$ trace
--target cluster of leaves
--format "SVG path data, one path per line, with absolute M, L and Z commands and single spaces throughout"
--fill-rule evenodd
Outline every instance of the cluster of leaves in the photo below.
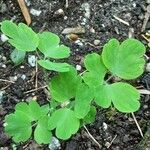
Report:
M 28 106 L 24 101 L 16 105 L 15 113 L 6 116 L 5 120 L 6 124 L 5 131 L 12 137 L 15 142 L 25 141 L 31 137 L 32 127 L 34 130 L 34 139 L 39 143 L 49 143 L 52 135 L 52 130 L 55 130 L 55 135 L 59 138 L 65 140 L 71 137 L 71 135 L 76 133 L 82 125 L 90 123 L 94 121 L 96 113 L 95 103 L 102 108 L 107 108 L 111 106 L 115 107 L 119 112 L 129 113 L 137 111 L 140 106 L 140 95 L 137 89 L 124 81 L 134 79 L 143 74 L 145 62 L 143 56 L 145 52 L 145 48 L 142 43 L 135 39 L 127 39 L 120 44 L 118 40 L 112 39 L 107 43 L 105 44 L 101 55 L 94 53 L 87 55 L 84 60 L 84 64 L 86 69 L 82 75 L 78 74 L 75 68 L 71 66 L 66 67 L 67 69 L 62 64 L 56 67 L 56 65 L 48 60 L 39 60 L 39 64 L 45 68 L 51 70 L 60 71 L 57 75 L 52 78 L 49 84 L 49 90 L 51 94 L 50 106 L 48 105 L 40 107 L 35 101 L 30 101 Z M 59 58 L 65 58 L 69 53 L 68 48 L 63 45 L 59 46 L 59 38 L 51 33 L 44 32 L 44 33 L 36 35 L 34 39 L 38 39 L 38 44 L 29 48 L 32 50 L 38 45 L 38 49 L 43 53 L 46 58 L 48 57 L 56 59 Z M 110 83 L 106 78 L 111 75 L 122 79 L 118 82 Z M 15 45 L 19 41 L 14 41 L 13 34 L 6 33 L 11 38 L 9 42 Z M 19 30 L 19 24 L 16 30 Z M 52 42 L 49 41 L 50 38 Z
M 31 28 L 26 25 L 22 23 L 19 23 L 17 26 L 15 23 L 6 20 L 1 23 L 1 30 L 5 35 L 9 37 L 9 38 L 8 42 L 15 48 L 11 54 L 10 56 L 12 61 L 17 65 L 23 62 L 26 54 L 27 52 L 31 52 L 37 50 L 39 50 L 44 55 L 44 59 L 39 60 L 38 63 L 44 68 L 48 70 L 51 70 L 59 72 L 64 72 L 69 71 L 69 64 L 65 63 L 54 62 L 53 59 L 56 61 L 56 60 L 69 57 L 70 53 L 70 49 L 66 46 L 64 45 L 60 45 L 60 39 L 56 34 L 49 32 L 38 33 L 38 34 L 34 32 Z

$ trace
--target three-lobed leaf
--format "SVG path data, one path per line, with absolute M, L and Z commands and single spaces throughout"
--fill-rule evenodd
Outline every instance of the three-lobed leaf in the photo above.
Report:
M 40 143 L 44 143 L 46 144 L 50 142 L 51 138 L 51 133 L 48 129 L 48 115 L 47 117 L 48 110 L 43 110 L 43 107 L 40 107 L 38 103 L 35 101 L 30 101 L 29 104 L 22 102 L 18 103 L 15 108 L 15 112 L 12 114 L 6 116 L 5 119 L 6 124 L 5 129 L 6 133 L 11 136 L 12 136 L 13 140 L 18 143 L 18 142 L 22 142 L 26 141 L 31 137 L 32 131 L 32 123 L 34 122 L 33 126 L 35 123 L 36 128 L 34 132 L 34 137 L 37 143 L 42 144 Z
M 55 34 L 50 32 L 45 32 L 38 34 L 39 38 L 39 42 L 38 49 L 46 56 L 44 57 L 48 57 L 56 59 L 66 58 L 69 57 L 70 53 L 70 51 L 69 47 L 63 45 L 59 45 L 60 41 L 59 37 Z
M 32 132 L 32 128 L 31 123 L 28 117 L 21 112 L 19 113 L 11 114 L 6 116 L 5 119 L 6 124 L 5 129 L 5 131 L 8 135 L 12 136 L 13 140 L 18 143 L 19 142 L 24 142 L 28 140 L 31 136 Z
M 105 75 L 107 71 L 107 70 L 102 61 L 102 60 L 101 56 L 95 53 L 91 53 L 93 54 L 89 54 L 85 57 L 84 64 L 88 72 L 85 72 L 83 75 L 84 82 L 90 86 L 96 86 L 102 84 L 103 84 Z
M 58 75 L 52 78 L 52 79 L 49 86 L 52 97 L 54 99 L 59 102 L 62 102 L 67 101 L 74 97 L 75 97 L 77 88 L 79 83 L 80 83 L 81 79 L 77 74 L 77 72 L 75 68 L 74 67 L 70 67 L 70 70 L 67 72 L 61 73 Z
M 134 79 L 141 75 L 143 73 L 144 69 L 145 61 L 143 57 L 143 56 L 145 52 L 145 47 L 140 41 L 131 38 L 124 41 L 120 44 L 118 40 L 114 39 L 112 39 L 106 44 L 104 46 L 102 53 L 102 58 L 105 65 L 112 73 L 112 74 L 124 79 Z
M 121 82 L 117 82 L 119 83 L 115 83 L 108 85 L 102 85 L 98 87 L 97 86 L 97 91 L 95 95 L 95 102 L 100 106 L 104 108 L 108 108 L 111 104 L 112 102 L 114 106 L 114 107 L 121 112 L 128 113 L 137 111 L 139 109 L 140 105 L 139 98 L 140 100 L 140 94 L 137 89 L 132 86 L 129 84 Z
M 46 116 L 42 117 L 42 118 L 38 120 L 38 123 L 35 129 L 34 134 L 34 138 L 37 143 L 42 144 L 42 143 L 45 144 L 51 143 L 50 142 L 52 138 L 52 134 L 50 130 L 48 128 L 48 116 Z
M 92 99 L 93 101 L 94 95 L 92 91 L 93 90 L 89 88 L 86 84 L 82 83 L 78 86 L 75 98 L 74 110 L 76 115 L 76 117 L 80 119 L 85 117 L 90 110 L 91 103 Z
M 91 105 L 90 110 L 87 115 L 83 118 L 83 123 L 88 124 L 93 123 L 95 121 L 96 113 L 97 112 L 95 107 L 93 105 L 92 107 Z
M 67 108 L 62 108 L 60 109 L 55 111 L 49 119 L 48 123 L 48 127 L 51 131 L 52 130 L 56 128 L 56 136 L 61 139 L 65 140 L 70 138 L 72 134 L 74 134 L 78 131 L 80 124 L 80 122 L 78 118 L 76 118 L 74 111 L 71 110 Z
M 28 51 L 32 51 L 36 50 L 37 47 L 39 42 L 39 39 L 37 35 L 31 28 L 26 25 L 22 23 L 19 23 L 18 26 L 12 22 L 5 20 L 7 21 L 3 21 L 1 25 L 1 31 L 11 39 L 8 40 L 10 44 L 16 48 L 17 50 Z

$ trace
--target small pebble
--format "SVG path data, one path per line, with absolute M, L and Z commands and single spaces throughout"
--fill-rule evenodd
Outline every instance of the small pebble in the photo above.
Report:
M 146 0 L 146 3 L 149 4 L 150 4 L 150 0 Z
M 80 40 L 76 40 L 75 43 L 80 46 L 83 46 L 83 44 Z
M 103 128 L 105 132 L 108 128 L 108 125 L 104 122 L 103 123 Z
M 85 19 L 84 17 L 81 23 L 81 25 L 86 25 L 87 21 L 86 17 Z
M 26 79 L 26 75 L 24 74 L 20 76 L 22 77 L 21 78 L 24 80 Z
M 76 65 L 76 69 L 77 71 L 81 71 L 82 68 L 81 65 Z
M 63 9 L 59 9 L 53 14 L 56 15 L 64 15 L 64 10 Z
M 25 0 L 25 1 L 28 7 L 29 5 L 30 7 L 31 3 L 29 0 Z
M 96 45 L 96 46 L 100 44 L 100 40 L 94 40 L 94 45 Z
M 22 69 L 26 68 L 24 66 L 20 66 L 21 70 Z
M 0 91 L 0 105 L 3 100 L 3 96 L 4 98 L 5 91 Z
M 66 16 L 64 16 L 64 20 L 67 20 L 69 18 Z
M 4 34 L 1 34 L 1 41 L 4 42 L 8 41 L 9 38 Z
M 52 137 L 52 141 L 51 142 L 48 146 L 49 149 L 52 150 L 57 150 L 61 149 L 61 145 L 58 139 L 54 137 Z
M 11 76 L 10 75 L 9 80 L 13 82 L 17 81 L 18 77 L 16 76 Z
M 0 4 L 0 13 L 4 13 L 7 12 L 7 7 L 5 3 L 1 3 L 3 4 Z
M 40 16 L 40 15 L 42 11 L 40 10 L 38 10 L 31 8 L 30 13 L 35 16 Z
M 28 63 L 29 63 L 31 67 L 35 67 L 36 65 L 36 59 L 35 55 L 29 55 L 28 58 Z
M 1 65 L 2 68 L 6 68 L 6 65 L 4 64 Z
M 80 6 L 85 10 L 85 14 L 83 15 L 87 18 L 90 18 L 91 10 L 90 12 L 90 7 L 89 3 L 84 3 Z
M 4 62 L 8 59 L 4 56 L 3 55 L 2 59 Z
M 147 63 L 146 66 L 146 71 L 149 72 L 150 72 L 150 63 Z
M 108 143 L 107 141 L 105 144 L 106 147 L 109 147 L 110 145 L 109 141 Z
M 90 28 L 90 32 L 93 33 L 95 33 L 95 29 L 94 28 Z

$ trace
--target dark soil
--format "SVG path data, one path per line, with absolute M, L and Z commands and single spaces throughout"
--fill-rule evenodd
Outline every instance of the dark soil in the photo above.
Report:
M 68 61 L 70 64 L 83 66 L 83 57 L 90 52 L 100 52 L 103 45 L 105 43 L 112 37 L 119 39 L 120 41 L 126 39 L 131 31 L 134 37 L 140 40 L 144 43 L 147 44 L 141 37 L 141 29 L 147 5 L 145 0 L 86 0 L 88 1 L 80 0 L 69 0 L 69 7 L 65 9 L 65 0 L 27 0 L 29 11 L 33 8 L 37 10 L 41 10 L 41 14 L 37 16 L 31 14 L 32 18 L 32 28 L 36 31 L 45 31 L 47 30 L 55 33 L 59 35 L 63 43 L 71 48 L 71 56 Z M 14 66 L 10 60 L 10 53 L 14 49 L 7 44 L 0 41 L 0 79 L 4 79 L 8 80 L 15 79 L 14 83 L 2 82 L 0 80 L 0 91 L 3 91 L 3 95 L 2 102 L 0 102 L 0 149 L 12 149 L 12 145 L 14 144 L 9 137 L 4 134 L 3 124 L 5 115 L 13 111 L 15 104 L 23 100 L 27 101 L 31 97 L 37 98 L 40 104 L 46 103 L 47 97 L 47 90 L 40 90 L 37 92 L 30 92 L 26 94 L 26 92 L 35 88 L 35 67 L 32 67 L 28 64 L 27 57 L 25 62 L 19 66 Z M 92 136 L 100 143 L 102 150 L 108 149 L 113 150 L 134 150 L 138 144 L 142 141 L 142 139 L 133 119 L 131 114 L 123 114 L 111 109 L 104 110 L 99 108 L 97 108 L 98 113 L 95 122 L 87 127 Z M 68 141 L 61 141 L 61 150 L 96 150 L 100 149 L 90 138 L 83 127 L 81 130 Z M 0 0 L 0 21 L 7 19 L 18 23 L 24 21 L 23 17 L 16 1 L 17 0 Z M 149 96 L 141 95 L 141 107 L 139 111 L 135 113 L 135 115 L 144 134 L 149 127 L 148 123 L 150 120 L 150 111 Z M 85 29 L 85 34 L 79 34 L 79 42 L 72 42 L 67 36 L 62 34 L 63 29 L 70 27 L 76 27 L 80 25 Z M 134 81 L 136 86 L 141 86 L 147 89 L 150 85 L 150 75 L 145 71 L 144 75 Z M 31 140 L 24 144 L 17 145 L 18 149 L 48 149 L 48 145 L 38 146 Z M 38 87 L 46 85 L 46 80 L 44 76 L 43 70 L 39 68 L 38 71 Z M 85 10 L 82 6 L 86 1 L 90 7 L 90 18 L 85 18 Z M 114 18 L 113 14 L 130 23 L 130 26 L 125 25 Z M 63 8 L 64 14 L 57 14 L 56 11 Z M 115 136 L 116 137 L 109 149 L 107 147 Z M 150 22 L 148 22 L 145 32 L 150 29 Z M 99 44 L 95 44 L 94 40 L 99 40 Z M 142 146 L 141 150 L 143 150 L 147 147 Z M 147 54 L 149 57 L 149 49 L 147 49 Z M 52 77 L 53 73 L 48 76 Z M 37 55 L 34 52 L 33 55 Z

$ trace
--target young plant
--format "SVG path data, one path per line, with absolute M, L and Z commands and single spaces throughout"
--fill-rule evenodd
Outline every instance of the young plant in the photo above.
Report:
M 6 124 L 5 131 L 11 136 L 15 142 L 25 141 L 30 138 L 32 130 L 31 129 L 31 124 L 36 121 L 37 124 L 33 124 L 34 128 L 36 126 L 34 133 L 34 139 L 39 143 L 48 143 L 50 142 L 52 130 L 55 130 L 55 135 L 59 138 L 64 140 L 69 139 L 72 135 L 76 133 L 82 125 L 91 123 L 95 120 L 96 110 L 94 105 L 95 103 L 103 108 L 107 108 L 111 106 L 115 107 L 118 111 L 125 113 L 129 113 L 134 112 L 138 110 L 140 106 L 140 95 L 137 89 L 131 85 L 125 82 L 125 80 L 129 80 L 134 79 L 141 75 L 144 70 L 144 66 L 145 62 L 143 56 L 145 52 L 145 48 L 143 44 L 137 40 L 133 39 L 128 39 L 120 44 L 117 39 L 112 39 L 106 44 L 105 44 L 101 55 L 96 53 L 88 54 L 85 58 L 84 63 L 86 70 L 82 75 L 78 75 L 76 69 L 70 65 L 68 72 L 61 72 L 52 78 L 49 84 L 49 90 L 51 94 L 50 107 L 44 107 L 46 108 L 37 107 L 41 109 L 36 113 L 34 110 L 33 114 L 38 116 L 38 118 L 30 117 L 32 114 L 31 101 L 28 105 L 24 103 L 20 105 L 26 105 L 26 107 L 19 107 L 19 112 L 23 111 L 23 116 L 28 116 L 27 118 L 19 117 L 22 113 L 18 113 L 18 106 L 17 106 L 14 114 L 7 115 L 5 120 Z M 110 82 L 107 78 L 111 73 L 112 76 L 121 78 L 123 81 L 118 81 Z M 24 136 L 24 132 L 21 129 L 27 126 L 29 128 L 28 135 Z M 23 122 L 23 126 L 21 126 L 15 122 Z M 26 111 L 27 107 L 31 111 Z M 27 119 L 30 118 L 35 118 L 33 119 Z
M 27 52 L 31 52 L 37 50 L 38 50 L 44 54 L 44 59 L 42 59 L 38 60 L 39 65 L 48 70 L 51 70 L 60 72 L 64 72 L 69 71 L 69 64 L 65 63 L 53 62 L 54 61 L 53 59 L 57 60 L 60 59 L 69 57 L 70 53 L 70 49 L 67 47 L 63 45 L 59 45 L 60 41 L 59 37 L 57 35 L 50 32 L 36 33 L 29 27 L 26 25 L 22 23 L 19 23 L 17 26 L 15 23 L 6 20 L 1 23 L 1 30 L 5 35 L 9 37 L 9 39 L 8 41 L 15 49 L 11 54 L 10 56 L 15 65 L 17 65 L 23 62 L 25 58 L 25 56 Z M 51 61 L 49 60 L 52 59 Z

